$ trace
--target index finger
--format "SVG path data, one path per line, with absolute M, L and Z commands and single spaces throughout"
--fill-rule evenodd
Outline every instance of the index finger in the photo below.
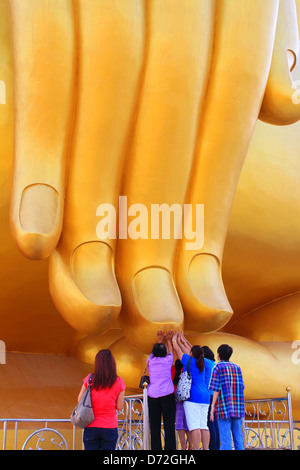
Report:
M 67 0 L 59 0 L 52 2 L 41 0 L 9 0 L 11 23 L 12 47 L 14 62 L 14 169 L 11 208 L 11 218 L 12 232 L 20 249 L 26 257 L 36 259 L 43 258 L 49 255 L 56 245 L 60 236 L 62 225 L 66 174 L 74 108 L 73 100 L 75 81 L 75 52 L 73 3 Z

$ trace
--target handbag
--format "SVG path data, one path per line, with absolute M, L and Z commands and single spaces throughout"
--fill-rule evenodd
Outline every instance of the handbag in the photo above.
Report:
M 94 419 L 94 415 L 92 406 L 91 397 L 91 386 L 93 375 L 94 374 L 90 374 L 87 390 L 85 392 L 80 401 L 74 409 L 71 415 L 70 419 L 73 425 L 83 429 L 89 425 Z
M 186 400 L 190 397 L 190 393 L 192 382 L 192 377 L 190 373 L 190 368 L 191 360 L 192 358 L 190 357 L 187 364 L 187 370 L 181 373 L 179 379 L 177 386 L 175 398 L 177 402 L 185 401 Z
M 146 364 L 145 370 L 144 368 L 143 374 L 140 380 L 139 387 L 140 389 L 144 389 L 144 383 L 147 383 L 149 386 L 150 380 L 150 379 L 149 375 L 144 375 L 146 374 L 147 366 Z

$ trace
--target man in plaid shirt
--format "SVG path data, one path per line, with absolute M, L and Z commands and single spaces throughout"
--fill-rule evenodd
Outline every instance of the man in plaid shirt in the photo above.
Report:
M 232 444 L 231 433 L 234 443 L 234 449 L 239 450 L 244 449 L 243 440 L 244 397 L 244 384 L 241 370 L 239 366 L 229 361 L 233 351 L 229 345 L 223 344 L 217 350 L 219 362 L 213 368 L 209 386 L 209 389 L 214 392 L 213 397 L 210 420 L 214 421 L 214 413 L 216 405 L 221 445 L 219 450 L 232 450 Z

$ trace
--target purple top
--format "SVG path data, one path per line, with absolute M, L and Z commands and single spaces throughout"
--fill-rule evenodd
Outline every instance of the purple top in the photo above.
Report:
M 173 353 L 169 353 L 164 357 L 156 357 L 151 354 L 147 360 L 148 368 L 150 379 L 150 383 L 147 388 L 148 395 L 152 398 L 156 398 L 168 395 L 174 392 L 174 385 L 172 379 L 171 372 L 171 368 L 174 360 Z

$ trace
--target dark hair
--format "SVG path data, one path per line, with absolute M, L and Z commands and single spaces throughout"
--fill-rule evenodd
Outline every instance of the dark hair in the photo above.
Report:
M 204 367 L 204 352 L 201 346 L 197 345 L 195 345 L 191 348 L 191 352 L 193 356 L 196 360 L 196 364 L 200 371 L 201 372 L 203 371 Z
M 202 348 L 204 352 L 204 357 L 213 361 L 215 361 L 215 357 L 213 351 L 207 346 L 203 346 Z
M 156 343 L 153 347 L 152 354 L 156 357 L 165 357 L 167 354 L 167 349 L 165 344 L 163 343 Z
M 226 344 L 223 344 L 219 346 L 217 351 L 219 355 L 221 361 L 229 361 L 230 358 L 233 352 L 233 351 L 232 347 Z
M 175 362 L 174 366 L 175 368 L 175 372 L 173 380 L 173 383 L 175 386 L 178 385 L 179 379 L 181 372 L 182 368 L 182 364 L 180 360 L 178 358 Z
M 95 370 L 93 378 L 93 386 L 96 390 L 101 389 L 108 388 L 110 389 L 117 380 L 116 363 L 114 357 L 109 349 L 101 349 L 97 354 L 95 358 Z

